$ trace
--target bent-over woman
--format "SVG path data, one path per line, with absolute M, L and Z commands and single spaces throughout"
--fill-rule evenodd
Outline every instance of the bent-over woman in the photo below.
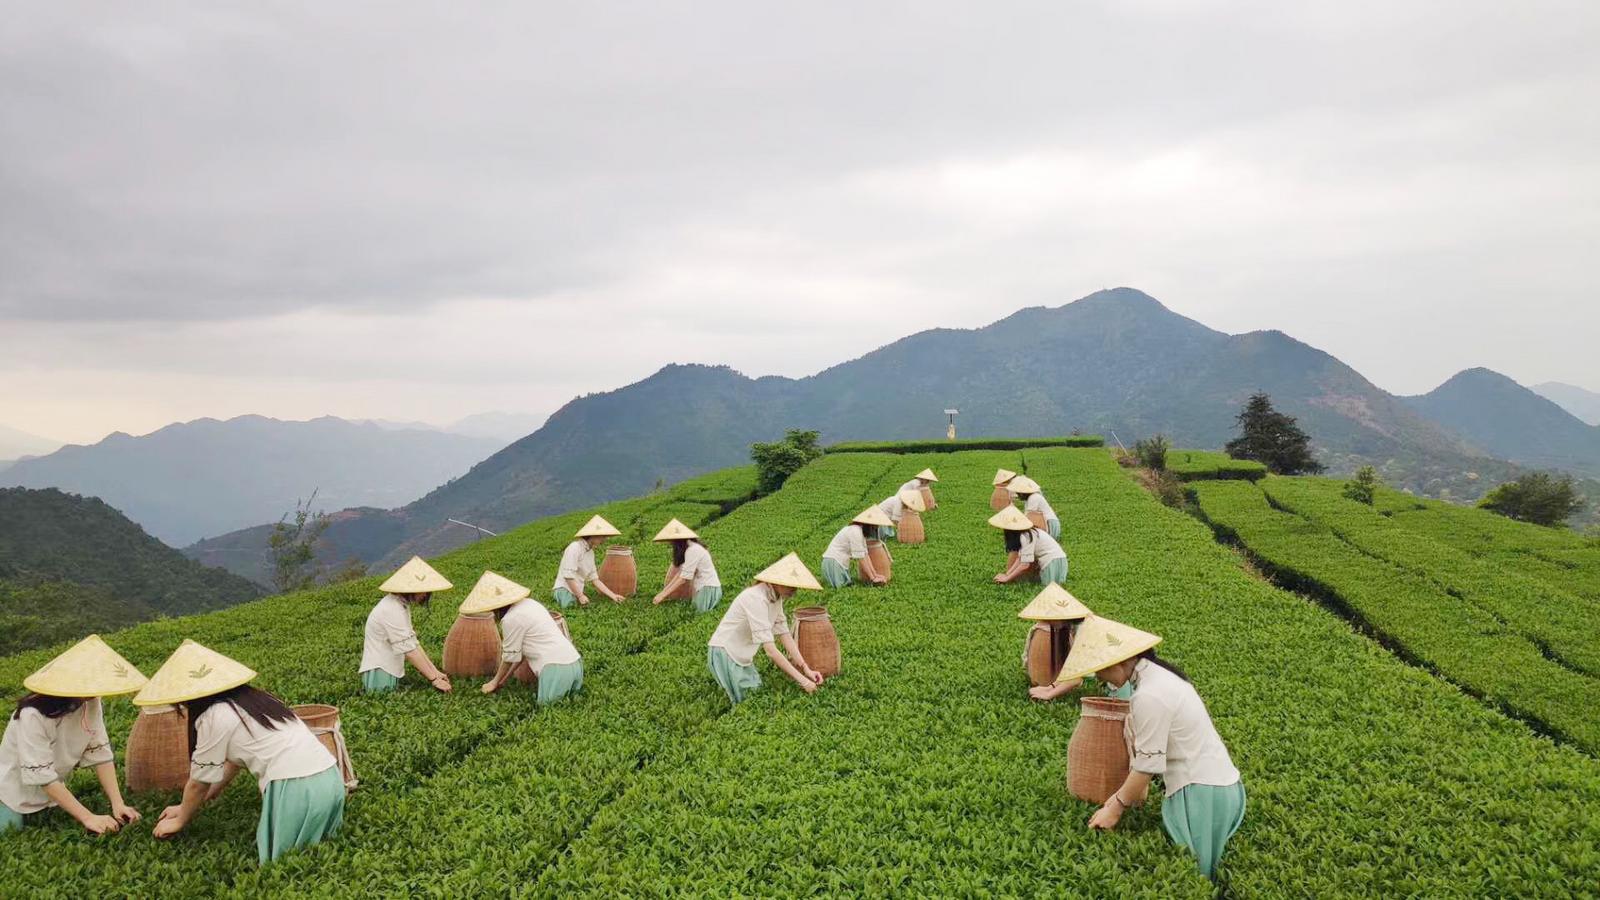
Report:
M 0 745 L 0 834 L 23 827 L 27 817 L 51 807 L 60 807 L 92 834 L 105 834 L 142 818 L 139 812 L 124 802 L 117 778 L 113 752 L 103 717 L 103 697 L 134 693 L 146 684 L 145 677 L 96 635 L 90 635 L 23 680 L 27 692 L 6 722 Z M 77 768 L 93 768 L 111 809 L 110 815 L 95 814 L 70 791 L 65 782 Z
M 823 590 L 821 586 L 796 553 L 791 553 L 756 575 L 754 584 L 735 597 L 708 643 L 708 666 L 715 680 L 734 704 L 740 703 L 751 692 L 761 688 L 762 680 L 754 665 L 754 655 L 757 649 L 763 649 L 769 660 L 808 694 L 815 692 L 823 677 L 806 662 L 788 626 L 782 602 L 799 590 Z M 783 648 L 780 652 L 777 642 L 781 640 Z
M 492 612 L 502 629 L 501 656 L 497 671 L 482 688 L 483 693 L 492 694 L 504 685 L 518 665 L 525 662 L 537 681 L 537 700 L 540 705 L 546 705 L 576 692 L 582 687 L 584 672 L 580 654 L 544 605 L 531 598 L 529 589 L 493 572 L 485 571 L 460 609 L 462 615 Z
M 696 612 L 703 613 L 713 609 L 721 602 L 722 590 L 719 577 L 710 553 L 698 535 L 675 517 L 654 538 L 654 542 L 671 542 L 673 561 L 667 572 L 662 590 L 651 601 L 659 606 L 676 592 L 687 586 L 691 592 L 693 607 Z
M 552 593 L 558 605 L 565 609 L 575 603 L 586 607 L 590 601 L 585 593 L 585 584 L 593 584 L 597 591 L 617 603 L 623 603 L 625 599 L 600 580 L 595 560 L 595 549 L 612 537 L 620 536 L 621 532 L 601 516 L 595 514 L 575 535 L 563 552 Z
M 337 832 L 343 822 L 345 784 L 334 757 L 290 707 L 272 694 L 248 685 L 257 673 L 238 662 L 186 639 L 133 700 L 137 706 L 176 704 L 185 712 L 192 769 L 180 803 L 166 807 L 154 829 L 154 837 L 165 840 L 179 833 L 244 770 L 256 779 L 262 802 L 256 837 L 258 860 L 262 865 L 293 849 L 318 843 Z
M 359 670 L 364 690 L 369 693 L 382 693 L 395 690 L 404 675 L 406 661 L 410 661 L 437 691 L 450 692 L 452 688 L 448 675 L 440 671 L 420 644 L 412 624 L 412 607 L 428 605 L 434 592 L 451 589 L 451 583 L 419 557 L 414 556 L 379 587 L 385 593 L 369 614 L 365 622 L 363 652 Z
M 988 523 L 1003 530 L 1008 559 L 1007 569 L 993 578 L 996 583 L 1011 583 L 1021 579 L 1035 564 L 1038 569 L 1038 579 L 1041 584 L 1055 583 L 1064 584 L 1068 573 L 1068 561 L 1065 551 L 1045 530 L 1036 528 L 1026 515 L 1014 506 L 1008 506 L 990 518 Z
M 1023 510 L 1025 514 L 1033 513 L 1039 515 L 1045 523 L 1045 529 L 1052 539 L 1060 540 L 1061 524 L 1057 515 L 1045 497 L 1041 487 L 1029 477 L 1020 475 L 1011 480 L 1007 486 L 1009 491 L 1024 501 Z
M 877 505 L 862 511 L 848 524 L 836 533 L 822 557 L 823 578 L 830 587 L 839 588 L 851 584 L 850 566 L 852 560 L 857 560 L 862 578 L 873 585 L 887 583 L 887 574 L 876 572 L 868 553 L 867 541 L 879 539 L 881 529 L 894 523 Z
M 1132 752 L 1129 776 L 1089 821 L 1090 828 L 1114 830 L 1126 809 L 1142 802 L 1154 777 L 1162 778 L 1165 793 L 1160 812 L 1169 838 L 1193 852 L 1202 873 L 1213 879 L 1227 843 L 1243 822 L 1247 798 L 1241 777 L 1196 690 L 1180 667 L 1158 657 L 1153 650 L 1162 638 L 1105 618 L 1089 617 L 1081 626 L 1059 678 L 1065 682 L 1091 674 L 1110 687 L 1132 686 L 1129 712 Z

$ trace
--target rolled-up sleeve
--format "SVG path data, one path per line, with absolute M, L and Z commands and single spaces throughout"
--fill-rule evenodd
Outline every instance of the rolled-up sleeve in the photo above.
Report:
M 863 531 L 859 528 L 852 528 L 849 533 L 849 541 L 851 556 L 854 560 L 867 557 L 867 549 Z
M 1132 770 L 1152 775 L 1161 775 L 1166 772 L 1168 739 L 1174 712 L 1156 696 L 1142 696 L 1136 691 L 1130 707 L 1131 726 L 1133 737 L 1132 758 L 1130 762 Z
M 388 620 L 383 623 L 383 631 L 385 639 L 394 653 L 404 654 L 419 648 L 419 642 L 415 632 L 407 623 L 395 620 Z
M 222 781 L 227 760 L 226 755 L 229 739 L 238 720 L 217 715 L 218 706 L 214 706 L 196 721 L 196 744 L 192 755 L 190 775 L 191 779 L 203 783 L 218 783 Z
M 53 740 L 50 724 L 44 715 L 31 708 L 23 711 L 20 717 L 19 752 L 19 769 L 22 783 L 35 787 L 43 787 L 61 779 L 55 767 L 52 744 Z
M 95 700 L 90 722 L 91 738 L 77 764 L 79 768 L 90 767 L 115 761 L 103 716 L 103 708 L 99 702 Z
M 785 616 L 780 605 L 772 614 L 771 630 L 774 635 L 786 635 L 791 633 Z
M 1031 564 L 1035 563 L 1036 544 L 1035 540 L 1030 539 L 1021 541 L 1018 558 L 1020 562 L 1027 564 Z

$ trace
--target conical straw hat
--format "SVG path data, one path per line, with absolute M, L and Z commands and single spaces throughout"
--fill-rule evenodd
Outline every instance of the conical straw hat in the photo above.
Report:
M 240 663 L 190 640 L 185 640 L 133 699 L 135 706 L 150 706 L 180 703 L 215 694 L 248 683 L 258 674 Z
M 694 531 L 674 517 L 654 538 L 654 542 L 663 542 L 677 540 L 697 539 L 698 535 Z
M 1070 651 L 1056 679 L 1057 683 L 1064 683 L 1096 673 L 1115 664 L 1132 658 L 1160 643 L 1162 639 L 1158 636 L 1109 619 L 1091 615 L 1079 625 Z
M 912 490 L 906 490 L 898 493 L 897 497 L 905 507 L 919 513 L 927 511 L 926 504 L 922 497 L 920 491 Z
M 883 527 L 892 527 L 894 523 L 878 506 L 871 506 L 864 510 L 852 519 L 852 523 L 866 525 L 873 525 Z
M 622 535 L 619 530 L 601 516 L 595 515 L 574 535 L 578 538 L 595 537 L 613 537 Z
M 932 470 L 930 468 L 926 468 L 913 477 L 931 482 L 938 482 L 939 480 Z
M 1013 506 L 1008 506 L 988 519 L 988 523 L 995 527 L 1010 531 L 1027 531 L 1035 527 L 1025 514 Z
M 531 590 L 491 571 L 485 571 L 459 608 L 461 614 L 474 614 L 488 612 L 519 602 L 531 595 Z
M 1011 492 L 1019 494 L 1028 494 L 1037 493 L 1041 491 L 1040 485 L 1025 475 L 1018 475 L 1009 482 L 1006 486 Z
M 90 635 L 54 658 L 24 680 L 23 685 L 27 690 L 35 693 L 59 697 L 79 698 L 111 696 L 132 693 L 142 688 L 149 681 L 139 670 L 114 651 L 97 635 Z
M 1002 468 L 998 470 L 992 483 L 996 486 L 1004 485 L 1016 476 L 1017 473 Z
M 1018 618 L 1036 621 L 1066 621 L 1082 619 L 1094 614 L 1089 608 L 1057 583 L 1050 583 L 1018 614 Z
M 453 585 L 419 556 L 414 556 L 379 586 L 381 591 L 388 593 L 429 593 L 451 589 Z
M 821 591 L 823 587 L 796 553 L 792 552 L 755 576 L 755 580 L 773 585 L 786 586 L 800 589 Z

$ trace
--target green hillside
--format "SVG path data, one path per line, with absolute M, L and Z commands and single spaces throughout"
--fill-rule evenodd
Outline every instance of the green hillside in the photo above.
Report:
M 1031 704 L 1017 656 L 1028 625 L 1014 616 L 1037 588 L 992 584 L 1004 553 L 986 518 L 994 468 L 1021 470 L 1050 488 L 1071 558 L 1070 589 L 1097 611 L 1165 635 L 1164 652 L 1192 674 L 1250 790 L 1249 814 L 1223 865 L 1231 895 L 1566 896 L 1600 867 L 1600 762 L 1573 741 L 1556 742 L 1352 630 L 1341 616 L 1257 578 L 1204 524 L 1153 499 L 1100 448 L 930 454 L 831 453 L 796 474 L 778 494 L 747 503 L 749 472 L 716 473 L 656 494 L 536 522 L 435 561 L 459 585 L 416 623 L 435 654 L 466 586 L 487 566 L 547 593 L 562 544 L 581 521 L 598 510 L 632 535 L 645 586 L 660 578 L 666 554 L 638 540 L 672 515 L 700 528 L 730 589 L 791 548 L 814 566 L 829 537 L 852 514 L 928 464 L 941 476 L 926 545 L 895 548 L 895 582 L 821 594 L 842 639 L 844 671 L 808 698 L 762 668 L 769 688 L 732 710 L 705 671 L 705 643 L 717 619 L 641 600 L 571 610 L 568 620 L 589 672 L 578 700 L 539 710 L 525 691 L 484 698 L 468 680 L 444 697 L 416 682 L 386 698 L 357 694 L 360 624 L 377 595 L 375 578 L 199 616 L 148 623 L 111 636 L 110 643 L 149 673 L 186 636 L 259 668 L 259 684 L 294 702 L 337 702 L 362 784 L 349 803 L 345 831 L 334 841 L 258 870 L 252 841 L 259 802 L 254 787 L 236 785 L 172 844 L 154 843 L 145 822 L 109 839 L 90 839 L 57 812 L 47 825 L 7 837 L 6 888 L 24 896 L 225 896 L 1040 895 L 1213 896 L 1213 889 L 1164 835 L 1156 808 L 1132 812 L 1114 835 L 1086 829 L 1091 808 L 1065 794 L 1062 772 L 1076 704 Z M 0 691 L 14 696 L 22 677 L 50 655 L 40 651 L 0 660 Z M 133 707 L 117 700 L 107 714 L 120 751 Z M 1248 481 L 1209 481 L 1210 487 L 1262 492 Z M 170 797 L 137 798 L 149 817 Z
M 0 488 L 0 653 L 76 639 L 93 630 L 109 630 L 162 615 L 177 615 L 221 608 L 261 596 L 262 590 L 245 579 L 220 569 L 203 566 L 157 540 L 103 501 L 50 489 Z

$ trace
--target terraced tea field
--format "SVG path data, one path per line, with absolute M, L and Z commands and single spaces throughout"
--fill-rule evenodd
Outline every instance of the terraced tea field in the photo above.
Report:
M 1031 704 L 1018 658 L 1027 625 L 1014 617 L 1037 587 L 991 583 L 1004 558 L 998 533 L 985 525 L 991 473 L 1000 466 L 1026 472 L 1049 489 L 1071 559 L 1070 589 L 1097 611 L 1166 636 L 1163 652 L 1190 671 L 1245 777 L 1250 811 L 1222 866 L 1227 890 L 1238 896 L 1383 894 L 1565 896 L 1592 886 L 1600 869 L 1600 766 L 1575 723 L 1557 741 L 1456 687 L 1460 679 L 1408 663 L 1320 605 L 1254 577 L 1202 522 L 1155 502 L 1100 449 L 830 454 L 795 475 L 780 493 L 749 503 L 750 473 L 720 473 L 598 510 L 630 534 L 639 557 L 642 596 L 621 607 L 602 601 L 567 615 L 588 670 L 580 699 L 539 710 L 525 691 L 484 697 L 465 679 L 446 697 L 413 680 L 399 694 L 369 699 L 356 692 L 361 623 L 376 596 L 376 579 L 264 601 L 206 616 L 149 623 L 108 638 L 148 674 L 183 637 L 193 637 L 262 671 L 258 684 L 294 702 L 337 702 L 362 784 L 352 798 L 338 839 L 258 870 L 253 843 L 258 801 L 253 788 L 236 785 L 173 843 L 150 840 L 147 821 L 106 839 L 90 838 L 63 816 L 0 840 L 4 896 L 520 895 L 1046 895 L 1211 896 L 1215 890 L 1161 831 L 1157 803 L 1129 815 L 1112 835 L 1087 831 L 1090 807 L 1065 795 L 1062 772 L 1076 704 Z M 768 689 L 732 709 L 703 668 L 716 615 L 695 617 L 685 604 L 651 608 L 646 597 L 667 564 L 664 551 L 641 540 L 672 515 L 700 528 L 731 593 L 780 554 L 797 548 L 813 567 L 835 529 L 925 465 L 941 475 L 925 545 L 895 548 L 894 583 L 823 593 L 843 646 L 844 671 L 808 698 L 761 663 Z M 487 566 L 546 593 L 565 539 L 594 509 L 534 523 L 434 561 L 458 585 L 416 623 L 435 654 L 466 586 Z M 15 697 L 22 678 L 50 653 L 0 659 L 0 690 Z M 119 699 L 107 708 L 114 741 L 124 742 L 133 707 Z M 1384 573 L 1436 585 L 1410 560 L 1384 562 Z M 1252 490 L 1269 513 L 1263 490 L 1247 481 L 1213 481 L 1199 488 Z M 1516 632 L 1505 607 L 1500 625 L 1537 649 L 1536 622 Z M 1583 647 L 1575 643 L 1558 669 L 1577 679 Z M 149 818 L 170 798 L 136 798 Z

